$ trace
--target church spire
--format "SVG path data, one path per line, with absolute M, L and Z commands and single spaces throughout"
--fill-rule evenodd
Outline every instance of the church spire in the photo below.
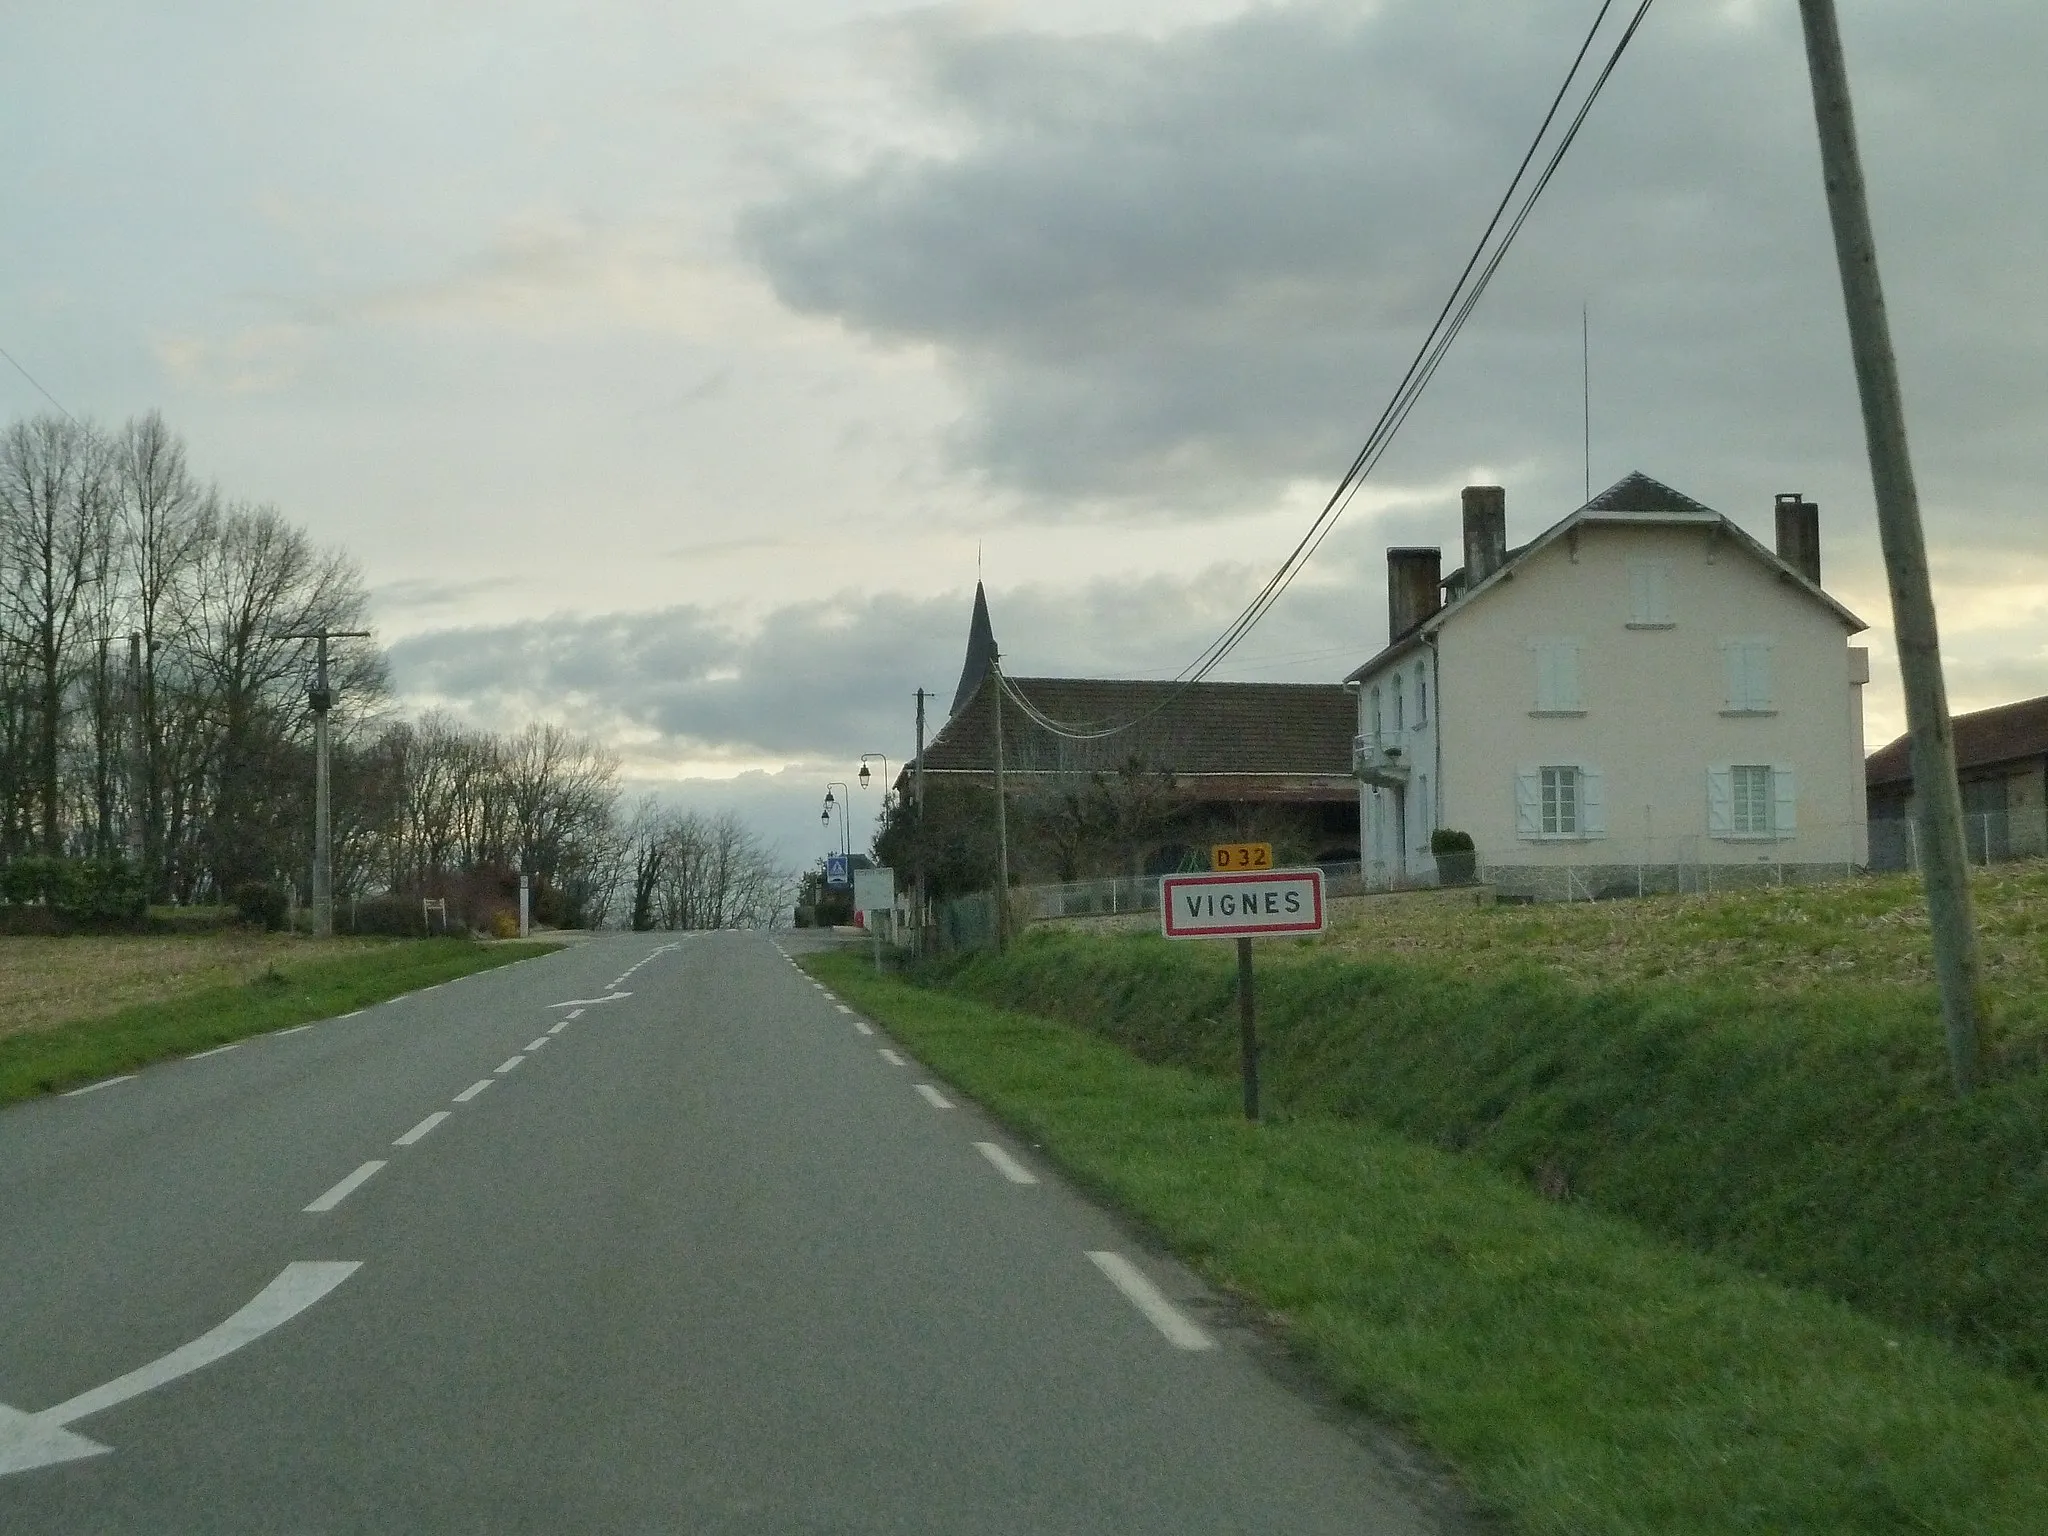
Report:
M 978 579 L 976 588 L 965 660 L 961 677 L 949 714 L 956 714 L 978 689 L 989 670 L 996 648 L 983 585 Z

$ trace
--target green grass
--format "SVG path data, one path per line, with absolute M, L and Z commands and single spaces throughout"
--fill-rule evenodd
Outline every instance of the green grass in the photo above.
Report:
M 1965 1103 L 1950 1092 L 1935 1001 L 1929 988 L 1852 982 L 1775 993 L 1695 982 L 1576 986 L 1537 966 L 1501 962 L 1477 977 L 1432 959 L 1365 959 L 1312 946 L 1260 946 L 1258 988 L 1265 1098 L 1275 1112 L 1352 1118 L 1442 1149 L 1468 1153 L 1523 1182 L 1559 1190 L 1683 1245 L 1800 1287 L 1818 1288 L 1879 1318 L 1938 1334 L 1984 1361 L 2038 1384 L 2048 1383 L 2048 1071 L 2035 1051 L 2008 1052 L 1995 1081 Z M 1231 1081 L 1237 1072 L 1233 958 L 1229 946 L 1036 933 L 1001 957 L 979 956 L 943 978 L 974 997 L 1081 1024 L 1144 1057 Z
M 1077 1179 L 1142 1220 L 1214 1281 L 1268 1313 L 1296 1351 L 1355 1406 L 1405 1425 L 1523 1531 L 1550 1533 L 2038 1533 L 2048 1528 L 2048 1396 L 1967 1360 L 1934 1338 L 1875 1322 L 1838 1303 L 1666 1245 L 1583 1204 L 1547 1202 L 1503 1172 L 1352 1119 L 1311 1112 L 1254 1128 L 1238 1116 L 1234 1084 L 1208 1071 L 1146 1063 L 1082 1029 L 873 974 L 855 957 L 823 956 L 805 962 L 945 1076 L 1031 1138 Z
M 545 953 L 556 947 L 545 944 L 476 945 L 464 940 L 396 941 L 339 956 L 275 964 L 247 984 L 207 986 L 172 998 L 135 1005 L 115 1013 L 0 1038 L 0 1104 L 67 1088 L 271 1030 L 351 1011 L 422 987 Z

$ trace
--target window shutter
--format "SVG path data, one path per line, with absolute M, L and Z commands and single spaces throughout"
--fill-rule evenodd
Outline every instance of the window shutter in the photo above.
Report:
M 1607 830 L 1604 801 L 1604 777 L 1599 769 L 1581 765 L 1578 769 L 1580 829 L 1583 835 L 1597 837 L 1606 836 Z
M 1777 836 L 1785 836 L 1796 831 L 1796 807 L 1797 801 L 1794 769 L 1791 765 L 1777 764 L 1771 768 L 1774 801 L 1772 830 Z
M 1540 712 L 1576 711 L 1582 708 L 1578 672 L 1578 642 L 1574 640 L 1545 640 L 1534 643 L 1536 671 L 1536 709 Z
M 1708 835 L 1716 837 L 1729 837 L 1734 835 L 1732 768 L 1727 765 L 1713 765 L 1707 771 Z
M 1577 710 L 1582 708 L 1579 679 L 1578 658 L 1578 646 L 1576 641 L 1562 641 L 1557 644 L 1555 653 L 1556 687 L 1558 702 L 1554 707 L 1563 710 Z
M 1747 681 L 1747 702 L 1743 707 L 1754 710 L 1767 710 L 1772 708 L 1772 644 L 1768 641 L 1757 641 L 1747 647 L 1746 677 Z
M 1724 660 L 1724 709 L 1731 711 L 1746 708 L 1746 663 L 1744 646 L 1740 642 L 1724 641 L 1719 644 Z
M 1517 769 L 1514 780 L 1514 789 L 1517 837 L 1532 838 L 1541 835 L 1539 770 L 1531 766 Z
M 1669 593 L 1671 564 L 1665 560 L 1638 560 L 1629 562 L 1628 571 L 1630 587 L 1630 623 L 1641 625 L 1662 625 L 1671 623 L 1670 597 Z

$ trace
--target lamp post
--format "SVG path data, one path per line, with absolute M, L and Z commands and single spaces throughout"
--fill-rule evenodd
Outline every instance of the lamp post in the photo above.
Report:
M 879 760 L 883 766 L 883 809 L 887 809 L 889 797 L 891 793 L 888 760 L 883 753 L 862 753 L 861 764 L 857 777 L 861 788 L 868 789 L 870 780 L 870 770 L 867 764 L 872 760 Z
M 821 819 L 827 819 L 836 805 L 840 811 L 841 853 L 850 858 L 850 831 L 847 812 L 850 808 L 850 791 L 845 783 L 840 781 L 829 781 Z M 846 801 L 836 800 L 833 792 L 835 788 L 848 794 Z

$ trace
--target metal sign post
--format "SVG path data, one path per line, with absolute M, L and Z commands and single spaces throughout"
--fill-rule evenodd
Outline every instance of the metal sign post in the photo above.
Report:
M 1234 938 L 1237 942 L 1237 978 L 1244 1115 L 1251 1122 L 1259 1119 L 1258 1048 L 1251 939 L 1256 936 L 1321 933 L 1325 926 L 1324 881 L 1320 868 L 1164 876 L 1161 882 L 1162 931 L 1166 938 Z M 1264 845 L 1223 845 L 1254 848 Z

